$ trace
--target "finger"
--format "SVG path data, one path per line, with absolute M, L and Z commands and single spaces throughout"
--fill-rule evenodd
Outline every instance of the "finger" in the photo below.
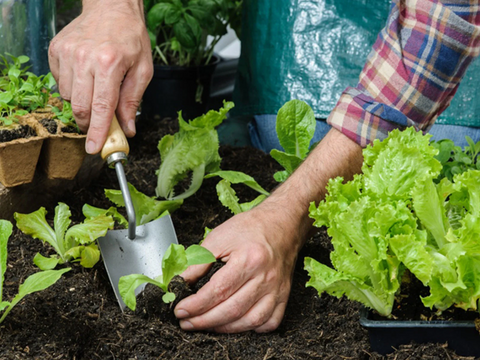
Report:
M 255 331 L 258 333 L 265 333 L 273 331 L 278 328 L 282 321 L 284 316 L 287 304 L 287 300 L 278 304 L 277 305 L 274 310 L 270 318 L 261 326 L 256 328 Z
M 64 100 L 70 101 L 71 99 L 72 88 L 73 78 L 73 71 L 71 67 L 68 62 L 61 62 L 59 67 L 58 84 L 59 93 Z
M 257 301 L 260 296 L 259 291 L 261 291 L 260 287 L 257 281 L 252 280 L 248 282 L 236 292 L 227 299 L 208 311 L 198 316 L 193 316 L 186 319 L 181 319 L 180 324 L 181 328 L 185 330 L 202 330 L 214 328 L 220 328 L 224 325 L 234 322 L 243 317 L 248 311 Z
M 100 152 L 106 140 L 109 128 L 118 103 L 120 86 L 123 78 L 123 73 L 120 72 L 110 57 L 106 55 L 103 59 L 103 64 L 99 63 L 99 69 L 94 76 L 94 86 L 91 111 L 91 115 L 86 142 L 86 153 L 93 154 Z
M 57 51 L 57 42 L 54 38 L 50 44 L 48 50 L 48 58 L 50 71 L 57 82 L 58 84 L 59 76 L 59 63 Z
M 120 95 L 117 110 L 118 119 L 121 126 L 127 136 L 132 137 L 136 134 L 135 123 L 136 113 L 138 109 L 144 92 L 153 75 L 153 67 L 149 64 L 142 64 L 129 70 L 122 84 L 120 91 Z
M 271 295 L 264 296 L 256 303 L 241 317 L 237 320 L 220 326 L 216 326 L 213 330 L 219 333 L 237 333 L 256 329 L 264 325 L 271 317 L 274 311 L 276 303 L 275 296 Z
M 175 307 L 175 316 L 180 319 L 188 317 L 192 317 L 200 315 L 211 309 L 227 299 L 248 281 L 250 275 L 246 271 L 242 272 L 237 271 L 243 267 L 235 266 L 234 260 L 229 262 L 216 273 L 212 277 L 197 293 L 184 299 Z
M 71 103 L 73 115 L 77 124 L 82 132 L 87 132 L 90 123 L 91 111 L 91 106 L 93 95 L 93 90 L 94 80 L 92 74 L 87 69 L 77 68 L 75 72 L 73 81 Z
M 203 264 L 199 265 L 192 265 L 187 268 L 187 270 L 180 275 L 187 283 L 191 284 L 196 282 L 207 274 L 213 264 Z

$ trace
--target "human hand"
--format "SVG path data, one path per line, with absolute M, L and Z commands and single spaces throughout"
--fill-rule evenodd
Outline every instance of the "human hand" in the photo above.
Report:
M 291 280 L 297 255 L 302 241 L 285 229 L 274 213 L 265 211 L 265 205 L 262 209 L 256 208 L 248 212 L 237 215 L 213 230 L 201 244 L 208 249 L 220 260 L 227 263 L 213 275 L 209 282 L 195 294 L 181 301 L 175 308 L 175 314 L 180 320 L 180 326 L 185 330 L 210 330 L 226 333 L 236 333 L 251 330 L 258 332 L 269 332 L 277 328 L 282 320 L 287 303 L 291 286 Z M 209 265 L 196 265 L 189 268 L 182 276 L 188 282 L 194 282 L 208 271 Z
M 86 151 L 91 154 L 98 153 L 104 145 L 115 110 L 121 127 L 128 137 L 135 136 L 135 117 L 142 96 L 153 74 L 153 69 L 150 42 L 144 21 L 143 2 L 139 0 L 84 0 L 82 14 L 65 27 L 52 41 L 49 48 L 49 61 L 52 74 L 57 81 L 62 98 L 71 102 L 73 114 L 79 127 L 83 132 L 87 132 Z

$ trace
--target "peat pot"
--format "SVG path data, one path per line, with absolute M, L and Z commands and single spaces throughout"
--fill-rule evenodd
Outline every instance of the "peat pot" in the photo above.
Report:
M 419 343 L 448 343 L 448 347 L 455 351 L 458 355 L 480 357 L 480 335 L 473 320 L 463 320 L 459 321 L 449 320 L 416 321 L 380 320 L 372 320 L 371 311 L 362 306 L 360 313 L 360 323 L 368 332 L 372 350 L 383 355 L 393 352 L 400 345 L 412 342 Z
M 42 146 L 45 136 L 38 132 L 38 127 L 29 119 L 21 118 L 19 122 L 22 125 L 29 125 L 36 133 L 36 135 L 28 138 L 22 138 L 0 143 L 0 183 L 7 187 L 12 187 L 32 182 Z
M 192 119 L 205 113 L 208 109 L 208 105 L 213 74 L 217 65 L 220 61 L 219 57 L 214 57 L 211 63 L 207 65 L 187 67 L 173 66 L 154 65 L 154 75 L 144 94 L 141 108 L 142 116 L 147 119 L 159 119 L 169 117 L 176 118 L 178 111 L 182 110 L 182 116 L 188 120 Z
M 49 179 L 61 179 L 70 180 L 74 179 L 83 163 L 84 159 L 86 155 L 85 148 L 86 135 L 76 133 L 76 130 L 66 131 L 72 128 L 64 126 L 61 121 L 52 119 L 52 113 L 33 113 L 32 115 L 36 118 L 41 127 L 40 131 L 45 137 L 39 161 L 39 166 Z

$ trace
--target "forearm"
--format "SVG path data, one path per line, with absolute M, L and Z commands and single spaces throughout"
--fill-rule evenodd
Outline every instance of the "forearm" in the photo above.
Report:
M 353 175 L 360 172 L 363 160 L 361 147 L 336 129 L 332 129 L 311 153 L 298 169 L 263 203 L 259 210 L 267 216 L 273 216 L 283 224 L 282 231 L 290 234 L 286 238 L 291 239 L 292 243 L 283 245 L 292 247 L 292 251 L 298 252 L 312 226 L 313 220 L 309 219 L 308 212 L 309 204 L 313 201 L 319 201 L 323 199 L 326 192 L 325 188 L 330 178 L 341 176 L 346 180 L 352 179 Z
M 478 54 L 480 50 L 480 42 L 479 11 L 478 6 L 462 0 L 444 2 L 437 0 L 402 1 L 397 0 L 391 10 L 386 26 L 379 35 L 368 58 L 356 87 L 346 89 L 328 120 L 330 124 L 358 143 L 364 146 L 376 139 L 384 139 L 392 129 L 413 126 L 420 130 L 428 130 L 438 117 L 449 105 L 468 66 Z

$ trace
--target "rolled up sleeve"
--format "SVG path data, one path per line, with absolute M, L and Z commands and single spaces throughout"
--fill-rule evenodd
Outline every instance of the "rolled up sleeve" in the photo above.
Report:
M 392 129 L 413 126 L 419 130 L 426 131 L 432 126 L 436 119 L 449 105 L 467 68 L 480 51 L 480 1 L 458 0 L 445 1 L 433 0 L 395 0 L 392 5 L 386 26 L 380 33 L 360 75 L 358 85 L 345 90 L 327 120 L 328 123 L 362 146 L 366 146 L 374 140 L 385 138 Z

